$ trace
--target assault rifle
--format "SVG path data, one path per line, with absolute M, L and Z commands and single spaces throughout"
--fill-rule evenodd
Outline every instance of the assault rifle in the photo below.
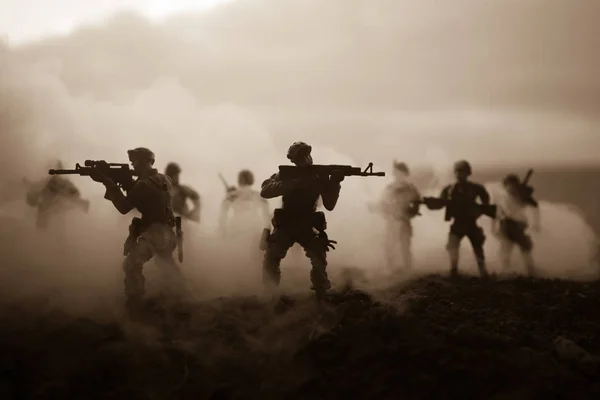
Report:
M 225 179 L 221 173 L 218 173 L 219 177 L 224 187 L 225 187 L 226 193 L 230 193 L 235 191 L 238 189 L 234 186 L 230 186 Z
M 529 181 L 533 173 L 533 169 L 529 169 L 526 174 L 525 177 L 519 186 L 518 190 L 519 196 L 523 202 L 532 206 L 537 207 L 538 203 L 533 197 L 533 193 L 534 189 L 530 184 L 529 186 Z
M 450 221 L 454 217 L 454 212 L 451 201 L 433 197 L 423 197 L 419 203 L 424 204 L 430 209 L 434 210 L 446 207 L 445 218 L 446 221 Z M 475 203 L 469 206 L 469 213 L 471 213 L 475 219 L 479 218 L 482 214 L 494 219 L 496 218 L 497 208 L 496 204 L 483 204 Z
M 103 160 L 96 161 L 94 160 L 85 160 L 83 168 L 78 162 L 74 169 L 51 169 L 47 172 L 51 175 L 73 175 L 88 176 L 92 175 L 95 170 L 110 178 L 121 188 L 127 192 L 134 184 L 133 176 L 136 176 L 135 172 L 130 168 L 128 164 L 114 163 L 109 163 Z
M 279 177 L 284 180 L 298 178 L 307 175 L 329 176 L 335 173 L 341 174 L 345 177 L 354 176 L 360 176 L 364 177 L 373 176 L 385 176 L 385 172 L 373 172 L 373 164 L 372 162 L 363 170 L 359 167 L 355 167 L 348 165 L 309 165 L 305 166 L 283 165 L 279 165 Z

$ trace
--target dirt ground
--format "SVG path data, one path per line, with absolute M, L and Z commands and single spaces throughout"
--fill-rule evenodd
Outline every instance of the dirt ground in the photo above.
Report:
M 552 342 L 560 335 L 572 340 L 593 355 L 600 355 L 600 288 L 599 284 L 519 278 L 487 281 L 469 277 L 453 280 L 438 276 L 427 276 L 373 295 L 349 289 L 331 295 L 330 304 L 320 311 L 309 297 L 291 298 L 277 305 L 252 298 L 220 299 L 188 306 L 175 312 L 164 309 L 160 299 L 149 300 L 145 321 L 132 322 L 105 312 L 86 319 L 49 308 L 43 300 L 14 304 L 5 299 L 0 310 L 0 398 L 9 399 L 447 399 L 600 399 L 600 372 L 582 370 L 578 365 L 560 360 Z

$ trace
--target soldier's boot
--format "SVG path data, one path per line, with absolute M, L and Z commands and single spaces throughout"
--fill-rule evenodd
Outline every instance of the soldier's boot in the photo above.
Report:
M 477 261 L 477 264 L 481 277 L 485 279 L 489 278 L 489 274 L 487 270 L 484 252 L 482 247 L 478 247 L 474 249 L 475 256 Z
M 264 257 L 263 262 L 263 282 L 267 288 L 272 289 L 279 286 L 281 278 L 281 268 L 280 270 L 281 259 L 272 255 L 267 251 Z
M 450 276 L 454 278 L 454 277 L 458 277 L 459 274 L 458 269 L 458 265 L 459 259 L 458 261 L 458 256 L 451 254 L 450 257 Z
M 486 279 L 490 276 L 487 270 L 486 264 L 485 260 L 479 260 L 478 258 L 477 262 L 479 271 L 482 278 Z
M 325 299 L 327 291 L 331 288 L 331 284 L 328 278 L 326 270 L 326 262 L 316 258 L 312 258 L 311 261 L 312 267 L 310 275 L 311 283 L 312 283 L 311 290 L 314 290 L 317 301 L 321 301 Z
M 531 252 L 524 252 L 523 255 L 524 260 L 529 277 L 534 277 L 536 274 L 536 269 Z

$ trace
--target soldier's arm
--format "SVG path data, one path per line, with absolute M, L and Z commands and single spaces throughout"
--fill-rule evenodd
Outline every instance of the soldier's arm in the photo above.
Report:
M 222 201 L 220 210 L 219 221 L 219 228 L 221 232 L 225 232 L 226 231 L 227 223 L 229 212 L 231 208 L 231 201 L 229 196 L 225 196 L 227 197 Z
M 438 210 L 443 209 L 446 205 L 449 199 L 449 195 L 451 186 L 446 186 L 442 191 L 438 198 L 427 197 L 423 198 L 425 205 L 431 210 Z
M 190 187 L 188 186 L 182 186 L 184 193 L 185 197 L 189 198 L 192 202 L 193 206 L 193 209 L 188 213 L 194 218 L 199 219 L 200 215 L 200 212 L 201 202 L 199 193 Z
M 490 203 L 490 195 L 484 185 L 479 184 L 478 187 L 478 196 L 480 199 L 481 203 L 485 205 L 489 205 Z
M 65 179 L 64 182 L 64 188 L 66 193 L 71 196 L 76 197 L 80 197 L 80 192 L 78 188 L 76 187 L 74 183 L 67 179 Z
M 341 187 L 340 183 L 335 181 L 327 181 L 324 187 L 321 191 L 321 196 L 323 205 L 325 209 L 329 211 L 333 211 L 338 201 Z
M 186 196 L 191 200 L 195 208 L 199 209 L 200 207 L 200 197 L 199 193 L 195 190 L 188 186 L 183 186 L 185 191 Z
M 271 218 L 269 206 L 268 202 L 265 199 L 261 198 L 260 199 L 261 211 L 263 216 L 264 224 L 265 227 L 269 227 L 271 223 Z
M 260 196 L 265 199 L 268 199 L 277 197 L 282 196 L 285 192 L 286 187 L 284 183 L 279 178 L 279 174 L 273 174 L 270 178 L 266 179 L 261 185 Z
M 134 203 L 143 196 L 144 189 L 146 184 L 142 182 L 137 182 L 132 188 L 126 197 L 116 183 L 111 181 L 104 183 L 106 190 L 104 198 L 112 202 L 115 207 L 121 214 L 125 215 L 135 208 Z
M 532 212 L 533 216 L 533 220 L 532 225 L 534 230 L 538 230 L 540 229 L 541 221 L 541 213 L 539 207 L 533 207 Z
M 376 211 L 385 215 L 390 214 L 392 210 L 392 204 L 391 200 L 393 193 L 393 187 L 387 186 L 382 193 L 380 197 L 377 202 L 372 205 L 372 209 Z

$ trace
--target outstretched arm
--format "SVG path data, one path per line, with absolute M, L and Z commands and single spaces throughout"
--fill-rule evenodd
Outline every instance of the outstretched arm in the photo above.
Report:
M 185 196 L 192 201 L 193 207 L 189 212 L 189 217 L 196 222 L 200 222 L 200 214 L 201 200 L 199 193 L 190 187 L 188 186 L 183 186 L 185 192 Z
M 443 209 L 446 205 L 449 198 L 450 186 L 443 188 L 439 198 L 428 197 L 424 197 L 423 200 L 426 206 L 431 210 L 438 210 Z

